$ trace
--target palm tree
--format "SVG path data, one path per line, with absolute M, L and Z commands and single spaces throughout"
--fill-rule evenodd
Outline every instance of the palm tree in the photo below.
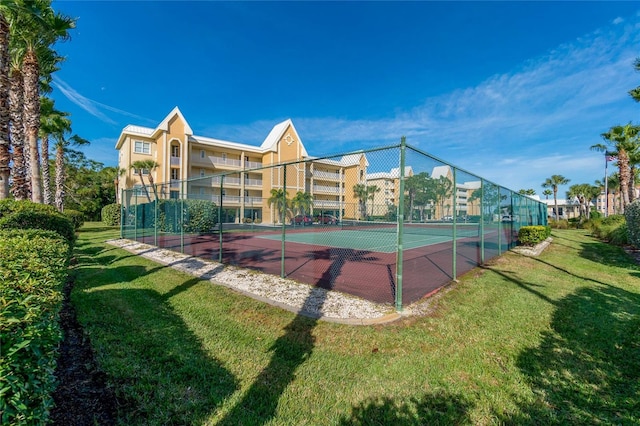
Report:
M 549 189 L 545 189 L 542 193 L 544 196 L 545 194 L 545 199 L 547 199 L 548 201 L 549 196 L 553 194 L 553 191 Z
M 453 182 L 445 176 L 441 176 L 435 180 L 434 194 L 436 202 L 441 206 L 441 214 L 444 218 L 445 214 L 445 202 L 452 194 Z M 450 207 L 450 204 L 447 204 L 446 207 L 447 213 Z
M 10 162 L 11 161 L 10 152 L 9 124 L 10 120 L 9 101 L 10 84 L 9 79 L 9 43 L 10 27 L 7 17 L 11 12 L 12 2 L 1 1 L 0 4 L 0 182 L 0 199 L 8 198 L 9 192 Z
M 71 121 L 68 119 L 69 113 L 59 111 L 54 108 L 54 101 L 46 97 L 42 97 L 40 103 L 41 110 L 40 115 L 41 124 L 40 125 L 39 135 L 41 140 L 41 167 L 43 187 L 43 198 L 44 204 L 52 204 L 49 164 L 49 136 L 53 136 L 58 141 L 56 147 L 61 144 L 66 145 L 64 134 L 71 131 Z M 56 153 L 56 179 L 59 177 L 58 165 L 61 160 L 57 158 L 60 154 L 64 158 L 64 153 Z M 56 192 L 59 190 L 59 185 L 56 180 Z M 58 206 L 58 201 L 55 205 Z
M 49 0 L 41 0 L 29 3 L 33 10 L 31 18 L 21 21 L 20 28 L 16 28 L 16 35 L 24 45 L 25 51 L 22 64 L 22 70 L 24 81 L 24 103 L 25 141 L 29 148 L 29 156 L 32 187 L 32 200 L 41 203 L 43 199 L 38 147 L 37 143 L 40 123 L 40 80 L 41 72 L 45 70 L 50 71 L 56 67 L 51 63 L 41 69 L 40 59 L 46 58 L 50 59 L 55 58 L 54 63 L 61 60 L 49 47 L 58 41 L 68 39 L 68 31 L 75 27 L 75 20 L 55 12 L 52 8 Z
M 354 197 L 358 200 L 360 215 L 365 220 L 367 215 L 366 208 L 366 202 L 368 195 L 367 188 L 365 184 L 356 184 L 353 188 L 354 193 Z
M 557 220 L 559 219 L 558 211 L 557 196 L 558 188 L 560 185 L 564 185 L 569 184 L 570 180 L 561 175 L 552 175 L 551 177 L 546 179 L 541 186 L 544 188 L 550 188 L 553 192 L 555 210 L 554 211 L 554 219 Z
M 517 192 L 522 195 L 526 195 L 531 196 L 536 195 L 536 191 L 533 189 L 521 189 Z
M 301 214 L 305 214 L 310 211 L 313 203 L 313 198 L 311 194 L 302 191 L 298 191 L 294 197 L 291 201 L 292 208 L 297 211 L 297 213 Z
M 620 190 L 622 198 L 622 214 L 626 207 L 630 202 L 630 191 L 632 191 L 634 183 L 631 179 L 632 174 L 630 163 L 630 154 L 635 160 L 635 154 L 638 150 L 640 131 L 640 127 L 629 123 L 624 126 L 613 126 L 609 131 L 602 134 L 601 135 L 608 145 L 600 144 L 591 145 L 590 149 L 610 154 L 616 156 L 619 170 L 620 186 Z
M 55 205 L 58 210 L 62 212 L 64 209 L 65 189 L 65 179 L 66 179 L 64 158 L 67 146 L 72 145 L 80 146 L 81 145 L 88 145 L 89 141 L 74 134 L 68 141 L 64 137 L 60 138 L 56 144 L 56 168 L 55 185 L 56 189 L 55 196 Z
M 159 165 L 158 163 L 153 160 L 139 160 L 133 162 L 130 167 L 137 173 L 144 191 L 150 204 L 151 198 L 146 186 L 144 182 L 143 172 L 147 170 L 148 174 L 149 186 L 153 189 L 155 198 L 157 201 L 157 190 L 154 184 L 152 173 Z
M 13 151 L 13 166 L 11 171 L 12 181 L 11 192 L 16 200 L 25 200 L 30 198 L 31 188 L 26 161 L 27 160 L 24 145 L 23 103 L 24 90 L 23 89 L 23 77 L 21 71 L 21 59 L 14 56 L 11 61 L 10 74 L 9 112 L 10 116 L 10 138 Z
M 367 187 L 367 197 L 370 201 L 371 199 L 372 205 L 371 216 L 375 215 L 374 214 L 374 204 L 375 194 L 380 192 L 382 190 L 376 185 L 372 185 Z
M 272 209 L 278 213 L 278 217 L 277 217 L 275 222 L 277 223 L 282 216 L 283 211 L 287 209 L 289 204 L 289 200 L 287 198 L 289 193 L 285 193 L 283 189 L 279 188 L 280 189 L 271 189 L 271 195 L 267 202 L 272 208 Z

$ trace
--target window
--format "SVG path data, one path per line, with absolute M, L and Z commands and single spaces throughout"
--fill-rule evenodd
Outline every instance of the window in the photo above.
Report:
M 144 176 L 149 174 L 149 169 L 135 169 L 135 173 L 138 174 L 140 174 Z
M 226 153 L 222 153 L 222 161 L 225 162 L 226 162 L 227 158 L 227 154 Z
M 205 150 L 200 150 L 200 158 L 203 159 L 205 158 Z
M 172 180 L 176 180 L 179 179 L 179 169 L 171 169 L 171 178 Z
M 139 141 L 135 141 L 134 146 L 134 152 L 137 153 L 146 154 L 150 154 L 151 148 L 151 144 L 148 142 Z
M 173 145 L 171 148 L 171 156 L 174 157 L 180 157 L 180 147 L 176 145 Z
M 204 169 L 200 169 L 200 177 L 204 177 L 205 175 L 205 171 Z
M 138 184 L 135 184 L 133 188 L 133 192 L 135 196 L 141 196 L 145 195 L 143 190 L 143 186 Z

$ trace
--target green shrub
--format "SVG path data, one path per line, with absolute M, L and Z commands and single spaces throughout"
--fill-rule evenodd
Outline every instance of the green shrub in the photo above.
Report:
M 0 200 L 0 218 L 4 217 L 13 213 L 20 211 L 34 211 L 48 213 L 57 213 L 57 209 L 50 205 L 35 203 L 31 201 L 27 200 L 17 201 L 10 199 Z
M 640 248 L 640 200 L 635 200 L 634 202 L 625 207 L 625 216 L 628 233 L 628 242 L 632 245 L 636 247 Z
M 76 210 L 66 209 L 68 210 L 64 210 L 63 214 L 70 219 L 76 231 L 84 224 L 84 214 L 81 212 Z
M 216 226 L 218 209 L 216 204 L 209 201 L 188 199 L 186 200 L 159 200 L 157 217 L 158 219 L 158 226 L 161 231 L 177 233 L 179 232 L 196 233 L 205 233 L 210 232 Z M 138 211 L 138 227 L 144 227 L 150 222 L 153 227 L 153 210 L 155 203 L 141 205 Z
M 604 239 L 608 241 L 613 244 L 620 245 L 620 246 L 629 244 L 630 242 L 628 228 L 626 224 L 622 224 L 611 229 L 604 235 Z
M 52 393 L 55 387 L 54 373 L 58 354 L 57 349 L 62 336 L 59 324 L 59 313 L 62 301 L 62 289 L 66 280 L 69 254 L 68 244 L 58 233 L 44 230 L 12 230 L 0 232 L 0 319 L 0 339 L 2 343 L 0 354 L 0 423 L 9 425 L 18 424 L 46 424 L 53 404 Z
M 543 241 L 550 236 L 551 230 L 550 226 L 535 225 L 537 226 L 525 226 L 521 227 L 518 233 L 518 239 L 521 245 L 532 246 L 537 244 Z
M 51 230 L 57 232 L 67 240 L 69 245 L 73 245 L 75 241 L 75 230 L 73 224 L 69 218 L 58 212 L 50 213 L 39 211 L 21 210 L 13 213 L 0 219 L 0 229 L 38 229 Z
M 101 211 L 101 215 L 102 221 L 105 225 L 110 226 L 120 226 L 121 222 L 121 204 L 108 204 L 103 207 Z
M 568 220 L 564 219 L 560 219 L 562 220 L 550 220 L 549 222 L 549 226 L 553 229 L 567 229 L 569 228 L 569 224 Z

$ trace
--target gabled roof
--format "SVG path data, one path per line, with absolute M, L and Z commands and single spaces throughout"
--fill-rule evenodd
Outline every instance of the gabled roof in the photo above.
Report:
M 193 135 L 193 131 L 177 106 L 163 119 L 163 121 L 155 128 L 151 128 L 133 125 L 127 125 L 123 130 L 116 144 L 116 149 L 119 149 L 124 141 L 126 135 L 138 136 L 152 138 L 160 131 L 169 131 L 169 123 L 174 117 L 178 116 L 183 121 L 185 128 L 185 134 L 189 135 Z
M 289 128 L 294 132 L 297 138 L 300 142 L 302 149 L 301 155 L 308 158 L 308 154 L 296 129 L 291 119 L 288 119 L 274 126 L 263 142 L 260 147 L 264 151 L 276 151 L 277 149 L 276 145 L 281 139 Z
M 438 179 L 442 176 L 447 177 L 450 173 L 450 167 L 446 165 L 442 165 L 444 166 L 438 166 L 434 167 L 432 173 L 431 177 L 437 179 Z

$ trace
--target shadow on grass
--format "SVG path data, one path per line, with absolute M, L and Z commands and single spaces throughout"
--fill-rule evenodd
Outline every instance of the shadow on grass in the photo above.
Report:
M 441 391 L 435 393 L 425 394 L 420 397 L 413 397 L 396 400 L 386 397 L 368 400 L 354 407 L 350 416 L 342 418 L 338 424 L 342 426 L 353 425 L 391 425 L 398 426 L 447 425 L 470 424 L 470 419 L 468 413 L 473 407 L 472 403 L 462 395 L 454 395 Z
M 551 325 L 552 330 L 544 334 L 542 342 L 538 347 L 524 351 L 518 358 L 517 365 L 526 376 L 535 396 L 535 402 L 521 402 L 521 413 L 501 419 L 506 423 L 515 424 L 640 424 L 640 358 L 640 295 L 613 287 L 583 288 L 557 302 Z
M 73 300 L 76 309 L 95 350 L 101 369 L 107 373 L 110 385 L 117 397 L 120 424 L 202 424 L 238 387 L 236 379 L 219 361 L 204 350 L 200 340 L 174 311 L 169 299 L 202 282 L 199 278 L 188 278 L 162 294 L 151 288 L 147 289 L 116 288 L 98 289 L 104 286 L 132 281 L 141 276 L 149 275 L 166 267 L 118 266 L 106 266 L 130 256 L 107 250 L 97 250 L 92 245 L 80 245 L 75 249 L 80 261 L 75 271 L 77 277 Z

